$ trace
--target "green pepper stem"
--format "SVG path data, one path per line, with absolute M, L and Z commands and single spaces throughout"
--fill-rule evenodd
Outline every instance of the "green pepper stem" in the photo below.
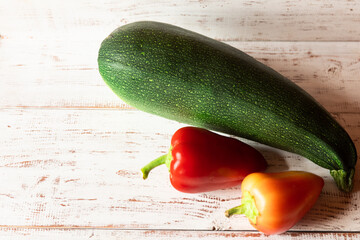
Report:
M 256 206 L 254 197 L 248 192 L 246 190 L 243 194 L 241 202 L 242 204 L 239 206 L 237 206 L 226 211 L 225 212 L 225 216 L 228 217 L 229 217 L 235 214 L 243 214 L 247 216 L 250 221 L 251 222 L 255 224 L 257 216 L 259 216 L 259 212 Z
M 232 208 L 225 211 L 225 216 L 228 217 L 229 217 L 235 214 L 244 214 L 244 205 L 239 205 L 241 206 L 237 206 Z
M 152 169 L 163 164 L 165 164 L 166 160 L 167 160 L 168 154 L 165 154 L 155 159 L 142 168 L 141 170 L 143 174 L 143 179 L 145 179 L 147 178 L 149 174 Z
M 154 168 L 163 164 L 165 164 L 170 172 L 170 164 L 172 160 L 172 148 L 171 146 L 167 154 L 165 154 L 155 159 L 142 168 L 141 170 L 143 174 L 143 179 L 147 179 L 148 176 L 150 171 Z

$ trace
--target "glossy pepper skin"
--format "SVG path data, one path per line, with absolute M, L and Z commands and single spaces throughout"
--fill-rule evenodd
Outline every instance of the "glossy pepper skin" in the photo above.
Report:
M 239 206 L 226 211 L 225 215 L 229 217 L 234 214 L 244 214 L 248 217 L 251 224 L 258 230 L 269 235 L 282 233 L 288 230 L 292 227 L 310 210 L 317 200 L 321 192 L 324 185 L 324 180 L 320 177 L 312 173 L 300 171 L 286 171 L 288 172 L 268 173 L 254 173 L 247 176 L 244 180 L 241 187 L 242 195 L 242 204 Z
M 236 139 L 220 135 L 202 128 L 192 127 L 184 127 L 175 132 L 171 140 L 171 146 L 168 154 L 161 156 L 142 168 L 143 178 L 146 179 L 151 169 L 164 163 L 168 166 L 170 174 L 170 180 L 173 187 L 181 192 L 190 193 L 195 193 L 211 191 L 235 186 L 241 183 L 246 176 L 251 173 L 265 170 L 267 166 L 265 159 L 256 149 Z

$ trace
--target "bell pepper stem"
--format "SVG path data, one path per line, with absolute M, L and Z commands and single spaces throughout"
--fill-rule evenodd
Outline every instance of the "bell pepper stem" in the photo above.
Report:
M 244 205 L 239 205 L 241 206 L 237 206 L 227 210 L 226 212 L 225 210 L 225 216 L 228 217 L 229 217 L 235 214 L 244 214 Z
M 165 164 L 170 172 L 170 164 L 172 160 L 172 148 L 171 146 L 167 154 L 165 154 L 155 159 L 142 168 L 141 170 L 143 174 L 143 179 L 147 179 L 147 178 L 149 174 L 152 169 L 163 164 Z
M 168 156 L 168 154 L 165 154 L 155 159 L 142 168 L 141 170 L 143 174 L 143 179 L 147 179 L 147 178 L 149 174 L 152 169 L 163 164 L 165 164 L 166 160 Z
M 241 202 L 242 204 L 239 206 L 237 206 L 226 211 L 225 214 L 226 217 L 229 217 L 235 214 L 243 214 L 247 216 L 250 221 L 251 222 L 255 224 L 257 216 L 259 216 L 259 212 L 256 206 L 255 200 L 254 198 L 249 192 L 245 191 L 243 194 Z

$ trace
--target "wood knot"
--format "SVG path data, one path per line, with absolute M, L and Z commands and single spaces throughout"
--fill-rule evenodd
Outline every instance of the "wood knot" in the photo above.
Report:
M 335 73 L 337 71 L 337 67 L 331 67 L 328 69 L 328 73 Z

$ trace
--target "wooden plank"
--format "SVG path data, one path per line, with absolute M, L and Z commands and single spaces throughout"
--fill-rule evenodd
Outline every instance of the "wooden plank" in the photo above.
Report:
M 79 38 L 70 46 L 61 44 L 64 39 L 60 39 L 52 46 L 47 47 L 49 40 L 23 39 L 24 48 L 15 48 L 21 42 L 8 39 L 0 47 L 0 65 L 7 71 L 0 71 L 0 107 L 5 108 L 13 107 L 72 108 L 130 108 L 125 103 L 118 99 L 112 91 L 106 86 L 98 72 L 96 58 L 101 39 L 90 43 L 89 38 L 83 43 Z M 278 42 L 228 42 L 233 46 L 246 52 L 260 61 L 280 72 L 306 90 L 331 112 L 360 112 L 360 96 L 357 91 L 360 87 L 360 59 L 360 42 L 345 43 L 341 42 L 329 42 L 325 43 L 311 42 L 294 42 L 290 43 Z M 77 55 L 72 54 L 77 51 Z
M 197 1 L 187 0 L 159 1 L 149 0 L 121 1 L 107 0 L 92 2 L 86 0 L 46 1 L 36 0 L 28 1 L 14 0 L 0 5 L 0 11 L 1 35 L 10 38 L 17 36 L 32 36 L 45 33 L 49 34 L 49 30 L 70 37 L 67 43 L 71 42 L 72 36 L 92 32 L 95 38 L 111 31 L 117 26 L 127 23 L 142 20 L 151 20 L 167 22 L 191 29 L 221 40 L 236 41 L 360 41 L 360 29 L 357 27 L 360 21 L 360 1 L 325 0 L 319 1 L 304 0 L 291 2 L 283 0 L 270 1 L 204 0 Z
M 28 240 L 29 238 L 39 240 L 46 240 L 51 239 L 56 240 L 71 239 L 73 240 L 88 239 L 94 240 L 99 239 L 115 240 L 116 239 L 139 240 L 138 239 L 156 240 L 175 239 L 173 240 L 188 239 L 190 240 L 195 239 L 220 240 L 231 239 L 249 239 L 258 240 L 262 239 L 277 240 L 307 240 L 311 239 L 324 240 L 356 240 L 360 239 L 360 233 L 351 233 L 333 232 L 329 233 L 317 232 L 289 232 L 284 234 L 268 236 L 257 232 L 249 231 L 244 232 L 234 231 L 190 231 L 152 230 L 132 230 L 110 229 L 70 229 L 38 228 L 0 228 L 0 240 L 6 240 L 10 239 L 15 240 Z
M 140 2 L 120 1 L 105 1 L 101 4 L 93 5 L 86 0 L 76 1 L 36 1 L 24 2 L 17 0 L 0 5 L 0 107 L 91 108 L 129 108 L 106 87 L 98 73 L 96 60 L 99 47 L 102 40 L 117 27 L 131 21 L 149 19 L 167 21 L 224 41 L 248 53 L 296 82 L 302 87 L 307 90 L 332 112 L 346 111 L 351 112 L 359 112 L 359 96 L 356 91 L 360 86 L 359 74 L 360 58 L 359 28 L 353 27 L 359 20 L 359 3 L 353 0 L 336 4 L 332 1 L 297 1 L 290 4 L 286 1 L 262 2 L 228 0 L 219 2 L 215 1 L 180 1 L 164 2 L 158 8 L 158 2 L 149 0 Z M 275 35 L 258 39 L 259 32 L 253 33 L 248 28 L 258 28 L 266 37 L 266 30 Z M 336 26 L 339 31 L 330 31 L 331 27 L 316 27 L 318 23 Z M 312 23 L 298 20 L 304 15 L 310 17 Z M 279 42 L 242 42 L 253 41 L 281 41 Z M 216 14 L 225 14 L 224 20 Z M 308 36 L 303 39 L 290 36 Z M 285 27 L 295 28 L 295 33 Z M 77 9 L 77 14 L 73 14 L 72 9 Z M 278 19 L 282 12 L 286 15 Z M 274 23 L 282 25 L 270 27 Z M 318 41 L 316 42 L 296 42 L 298 41 Z M 347 36 L 346 31 L 352 32 Z M 321 18 L 314 21 L 314 17 Z
M 96 61 L 98 48 L 102 40 L 119 25 L 140 20 L 155 20 L 175 24 L 204 34 L 243 50 L 293 80 L 311 94 L 331 112 L 347 130 L 359 150 L 360 144 L 359 100 L 360 48 L 360 2 L 351 0 L 299 1 L 242 1 L 230 0 L 118 1 L 106 0 L 94 3 L 87 0 L 69 1 L 16 0 L 12 1 L 0 0 L 0 180 L 2 184 L 0 191 L 0 239 L 117 239 L 121 238 L 132 239 L 218 239 L 243 238 L 262 239 L 267 236 L 255 232 L 244 217 L 238 216 L 228 219 L 223 216 L 224 210 L 240 203 L 240 187 L 201 194 L 182 194 L 171 188 L 165 167 L 155 169 L 147 181 L 142 181 L 139 169 L 150 160 L 167 151 L 171 134 L 183 125 L 134 110 L 120 100 L 105 86 L 98 73 Z M 360 179 L 357 173 L 354 192 L 347 194 L 338 192 L 327 171 L 296 155 L 273 149 L 250 141 L 246 141 L 261 151 L 270 163 L 268 171 L 287 170 L 305 170 L 319 174 L 327 182 L 315 207 L 287 234 L 269 237 L 271 239 L 359 239 L 359 215 Z
M 253 230 L 245 217 L 237 216 L 227 219 L 224 215 L 225 210 L 240 203 L 240 187 L 199 194 L 186 194 L 178 192 L 171 187 L 165 166 L 155 169 L 146 181 L 141 178 L 140 168 L 151 160 L 167 151 L 172 132 L 184 125 L 137 111 L 92 110 L 30 109 L 1 109 L 0 114 L 0 182 L 4 182 L 0 190 L 0 226 L 45 227 L 62 227 L 83 228 L 96 227 L 133 229 L 224 230 Z M 315 173 L 323 177 L 325 181 L 325 186 L 316 206 L 292 229 L 300 231 L 356 231 L 360 229 L 359 213 L 360 185 L 359 174 L 356 175 L 354 191 L 347 195 L 337 190 L 327 170 L 321 168 L 301 157 L 246 140 L 263 153 L 270 165 L 268 171 L 293 170 L 303 170 Z M 359 113 L 338 113 L 337 118 L 350 132 L 358 148 L 360 137 L 360 122 Z

